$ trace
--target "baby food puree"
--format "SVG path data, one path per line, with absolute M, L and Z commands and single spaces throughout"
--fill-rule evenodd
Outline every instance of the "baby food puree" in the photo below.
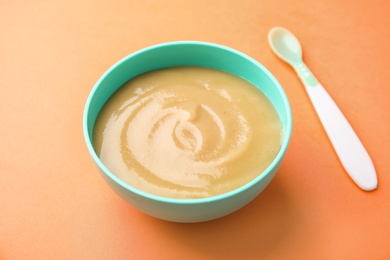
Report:
M 276 111 L 271 103 L 261 91 L 249 82 L 235 75 L 215 69 L 200 67 L 173 67 L 145 73 L 130 80 L 111 96 L 100 112 L 95 125 L 93 136 L 94 147 L 102 162 L 116 175 L 131 186 L 152 194 L 174 198 L 197 198 L 213 196 L 236 189 L 258 176 L 275 158 L 281 146 L 282 134 L 282 126 Z

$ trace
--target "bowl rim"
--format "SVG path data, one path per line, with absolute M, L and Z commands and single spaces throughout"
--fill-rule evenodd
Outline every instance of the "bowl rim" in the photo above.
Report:
M 126 190 L 131 192 L 139 196 L 155 201 L 172 204 L 197 204 L 208 203 L 232 197 L 248 189 L 258 183 L 274 169 L 283 158 L 288 146 L 291 137 L 292 129 L 292 114 L 290 105 L 286 94 L 284 90 L 272 73 L 256 60 L 244 53 L 230 47 L 215 43 L 200 41 L 170 41 L 149 46 L 138 50 L 124 57 L 115 63 L 108 69 L 104 73 L 95 84 L 89 94 L 84 108 L 83 119 L 83 128 L 84 138 L 89 152 L 93 160 L 104 174 L 117 184 Z M 262 70 L 273 83 L 282 99 L 284 107 L 286 108 L 286 126 L 283 132 L 283 140 L 279 152 L 273 160 L 271 164 L 256 177 L 247 183 L 231 191 L 213 196 L 200 198 L 177 198 L 165 197 L 149 193 L 136 188 L 125 182 L 118 177 L 105 166 L 98 156 L 92 144 L 91 136 L 89 135 L 88 116 L 93 98 L 102 81 L 114 70 L 124 62 L 133 57 L 152 50 L 173 45 L 201 45 L 205 47 L 209 47 L 221 49 L 232 52 L 253 63 Z

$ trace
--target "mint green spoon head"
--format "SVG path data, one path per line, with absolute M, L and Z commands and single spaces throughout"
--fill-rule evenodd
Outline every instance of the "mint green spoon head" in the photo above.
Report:
M 305 86 L 315 86 L 319 83 L 317 80 L 304 63 L 302 59 L 302 49 L 300 44 L 298 40 L 291 32 L 284 28 L 280 27 L 275 27 L 270 30 L 268 36 L 268 40 L 272 50 L 277 56 L 292 66 L 295 70 L 303 82 Z
M 279 57 L 283 60 L 288 63 L 293 67 L 302 62 L 302 51 L 301 46 L 299 42 L 295 36 L 288 30 L 281 27 L 276 27 L 271 29 L 268 35 L 268 40 L 272 50 Z

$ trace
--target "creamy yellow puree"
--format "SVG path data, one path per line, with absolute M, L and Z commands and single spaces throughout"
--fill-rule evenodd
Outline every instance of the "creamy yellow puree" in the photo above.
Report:
M 262 92 L 245 80 L 229 73 L 209 68 L 195 67 L 174 67 L 149 72 L 130 80 L 109 99 L 100 112 L 94 128 L 94 147 L 101 160 L 115 175 L 135 188 L 160 196 L 178 198 L 194 198 L 214 196 L 233 190 L 255 178 L 273 161 L 281 146 L 282 130 L 280 121 L 274 108 Z

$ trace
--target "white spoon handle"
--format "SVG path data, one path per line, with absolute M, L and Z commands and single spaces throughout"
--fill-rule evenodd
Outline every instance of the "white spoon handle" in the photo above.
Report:
M 354 182 L 362 189 L 368 191 L 376 189 L 378 182 L 374 166 L 368 154 L 360 140 L 336 104 L 321 84 L 317 83 L 316 85 L 312 86 L 305 84 L 305 88 L 309 96 L 327 134 L 339 158 L 345 169 Z

